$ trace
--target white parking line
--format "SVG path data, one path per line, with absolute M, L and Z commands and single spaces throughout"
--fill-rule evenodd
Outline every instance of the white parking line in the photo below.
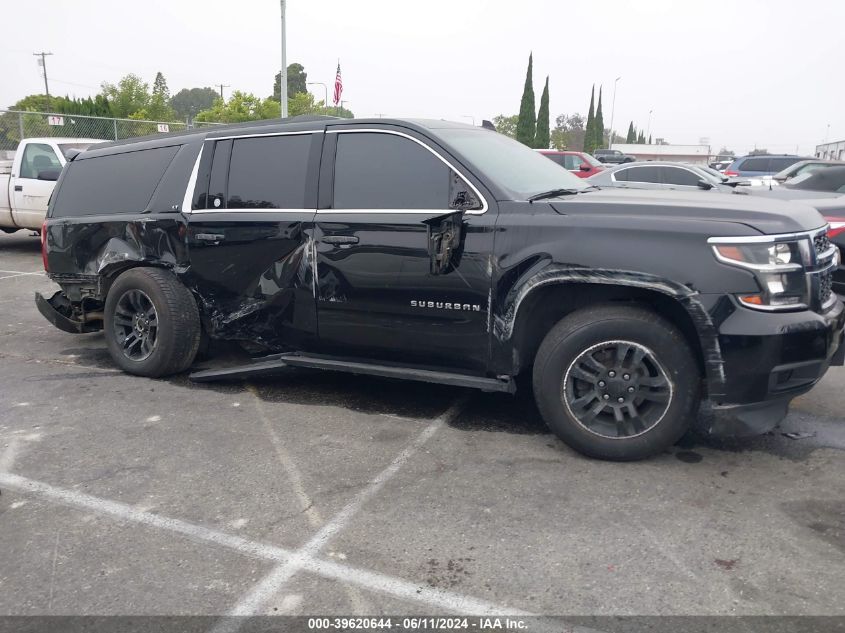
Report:
M 240 600 L 230 612 L 230 616 L 242 616 L 255 615 L 272 597 L 278 593 L 286 582 L 309 561 L 313 559 L 328 542 L 347 525 L 350 520 L 370 498 L 376 494 L 399 470 L 404 463 L 441 428 L 460 414 L 467 402 L 464 398 L 450 405 L 448 410 L 430 424 L 380 473 L 348 504 L 326 524 L 300 549 L 284 563 L 272 571 Z M 241 627 L 243 619 L 222 619 L 212 630 L 212 633 L 233 633 Z
M 90 511 L 125 521 L 180 534 L 194 541 L 209 543 L 231 549 L 249 557 L 281 563 L 276 570 L 287 569 L 286 563 L 296 559 L 296 569 L 379 593 L 464 615 L 530 615 L 532 614 L 475 598 L 336 562 L 307 556 L 300 550 L 296 552 L 276 546 L 259 543 L 202 526 L 140 510 L 126 504 L 100 498 L 77 491 L 64 489 L 10 473 L 0 472 L 0 487 L 26 494 L 32 494 L 65 505 Z M 340 519 L 348 521 L 354 513 L 349 511 L 370 498 L 398 469 L 448 418 L 444 415 L 424 430 L 410 446 L 339 514 L 310 543 L 324 543 L 342 527 Z M 278 582 L 282 575 L 274 572 L 264 580 Z
M 44 271 L 40 271 L 30 272 L 24 271 L 6 270 L 0 269 L 0 274 L 9 274 L 14 276 L 17 275 L 45 275 Z

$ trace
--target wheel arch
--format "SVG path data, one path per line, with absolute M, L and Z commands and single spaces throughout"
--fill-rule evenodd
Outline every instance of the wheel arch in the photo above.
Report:
M 708 313 L 697 297 L 697 293 L 686 286 L 654 276 L 637 272 L 572 268 L 542 271 L 512 290 L 505 299 L 504 310 L 494 321 L 494 336 L 510 353 L 510 363 L 514 375 L 531 368 L 539 346 L 548 331 L 562 318 L 582 308 L 603 303 L 617 304 L 622 303 L 643 307 L 663 317 L 680 329 L 695 354 L 698 367 L 704 377 L 708 394 L 718 394 L 724 391 L 724 375 L 723 360 L 716 329 Z

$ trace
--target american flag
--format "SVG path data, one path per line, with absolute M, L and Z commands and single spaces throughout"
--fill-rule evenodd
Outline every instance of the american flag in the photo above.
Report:
M 340 64 L 338 63 L 335 81 L 334 85 L 333 100 L 335 106 L 338 106 L 340 104 L 343 87 L 342 81 L 341 74 Z

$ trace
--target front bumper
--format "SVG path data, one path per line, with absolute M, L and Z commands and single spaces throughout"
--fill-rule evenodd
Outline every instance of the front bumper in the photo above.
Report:
M 725 382 L 721 393 L 711 395 L 715 417 L 707 431 L 712 434 L 742 436 L 764 433 L 777 425 L 787 414 L 790 400 L 809 391 L 824 375 L 830 366 L 845 365 L 845 347 L 843 343 L 843 329 L 845 325 L 845 308 L 840 300 L 835 305 L 823 314 L 808 311 L 787 313 L 762 313 L 733 304 L 733 308 L 717 326 L 719 343 L 722 354 Z

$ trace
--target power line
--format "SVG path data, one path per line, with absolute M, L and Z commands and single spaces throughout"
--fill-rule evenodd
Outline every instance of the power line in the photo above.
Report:
M 48 98 L 50 96 L 48 84 L 48 80 L 46 64 L 46 56 L 53 55 L 51 52 L 43 52 L 38 52 L 32 54 L 35 56 L 40 57 L 39 64 L 42 67 L 45 85 L 45 91 Z

